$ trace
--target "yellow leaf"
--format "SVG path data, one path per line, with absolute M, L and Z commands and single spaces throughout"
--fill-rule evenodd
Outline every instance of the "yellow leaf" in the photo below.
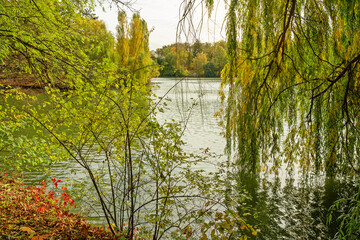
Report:
M 28 227 L 20 227 L 20 230 L 26 232 L 31 235 L 35 234 L 35 231 Z

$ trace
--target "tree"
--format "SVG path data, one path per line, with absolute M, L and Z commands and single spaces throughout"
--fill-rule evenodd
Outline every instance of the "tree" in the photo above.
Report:
M 81 1 L 76 3 L 49 0 L 38 2 L 1 2 L 0 7 L 1 15 L 0 38 L 1 46 L 0 50 L 1 74 L 2 78 L 9 78 L 14 81 L 20 78 L 22 84 L 31 80 L 31 86 L 36 85 L 46 87 L 74 88 L 78 81 L 84 81 L 84 77 L 89 82 L 94 81 L 93 75 L 88 69 L 96 69 L 101 64 L 111 69 L 111 65 L 106 59 L 111 58 L 113 38 L 104 28 L 104 24 L 98 21 L 81 16 Z M 23 94 L 15 94 L 16 90 L 5 89 L 2 93 L 2 100 L 1 107 L 3 111 L 1 115 L 2 123 L 0 129 L 1 134 L 0 147 L 1 152 L 6 151 L 10 153 L 3 159 L 2 163 L 11 165 L 14 169 L 26 168 L 33 169 L 46 162 L 51 163 L 57 157 L 61 161 L 63 151 L 48 142 L 47 136 L 31 136 L 25 129 L 30 128 L 33 123 L 32 119 L 27 119 L 23 112 L 16 114 L 18 106 L 6 104 L 7 100 L 15 96 L 30 101 L 36 101 L 34 97 Z M 92 3 L 83 4 L 87 7 L 92 8 Z M 92 35 L 95 29 L 97 36 Z
M 209 62 L 205 64 L 204 67 L 204 76 L 207 77 L 216 77 L 216 70 L 215 66 L 213 62 Z
M 218 45 L 215 49 L 213 61 L 215 66 L 216 71 L 216 75 L 219 76 L 222 70 L 226 64 L 227 62 L 227 58 L 226 51 L 222 46 Z
M 228 142 L 228 151 L 234 150 L 238 154 L 239 165 L 250 167 L 254 171 L 259 170 L 262 162 L 276 170 L 284 161 L 290 169 L 294 169 L 294 164 L 298 162 L 304 173 L 314 170 L 315 172 L 324 171 L 330 176 L 340 172 L 359 172 L 357 147 L 358 149 L 358 113 L 356 105 L 359 101 L 357 84 L 359 56 L 358 49 L 359 24 L 356 20 L 359 14 L 359 5 L 354 1 L 308 1 L 286 0 L 278 2 L 268 1 L 251 1 L 245 2 L 232 0 L 229 5 L 227 17 L 227 49 L 230 60 L 223 73 L 223 86 L 229 85 L 230 90 L 224 115 Z M 284 148 L 280 149 L 280 140 L 285 130 L 285 125 L 288 130 L 284 137 Z
M 48 74 L 54 68 L 62 68 L 63 70 L 69 66 L 74 65 L 79 56 L 70 53 L 77 48 L 77 43 L 73 41 L 76 38 L 81 38 L 81 34 L 72 28 L 78 19 L 74 17 L 79 9 L 78 5 L 67 2 L 60 2 L 48 0 L 40 3 L 30 2 L 19 2 L 16 4 L 5 1 L 1 1 L 1 26 L 0 39 L 1 43 L 0 58 L 7 65 L 3 67 L 7 70 L 10 63 L 5 61 L 11 55 L 16 58 L 20 65 L 18 69 L 29 74 L 38 74 L 41 78 L 43 82 L 53 82 L 52 77 L 57 76 Z
M 227 61 L 226 54 L 224 47 L 224 42 L 209 43 L 202 44 L 199 42 L 195 42 L 194 44 L 184 43 L 176 43 L 169 45 L 164 46 L 161 48 L 157 49 L 153 57 L 155 59 L 156 59 L 159 65 L 164 66 L 160 72 L 160 76 L 166 77 L 183 76 L 204 76 L 203 68 L 204 66 L 200 64 L 196 67 L 193 63 L 196 56 L 192 55 L 191 48 L 197 48 L 201 46 L 202 52 L 206 57 L 208 62 L 213 62 L 215 65 L 214 73 L 212 73 L 208 76 L 220 77 L 220 74 Z M 208 70 L 213 67 L 210 63 Z M 198 70 L 197 67 L 201 67 Z
M 204 67 L 207 63 L 207 58 L 205 53 L 201 52 L 200 54 L 199 52 L 193 60 L 192 67 L 194 70 L 197 76 L 204 76 Z
M 149 33 L 146 22 L 140 18 L 139 14 L 134 14 L 129 28 L 128 26 L 125 12 L 121 11 L 118 15 L 117 38 L 116 49 L 118 61 L 120 72 L 127 72 L 132 74 L 134 79 L 143 83 L 146 84 L 150 81 L 151 77 L 158 76 L 157 67 L 151 58 L 151 54 L 149 48 Z M 122 84 L 127 84 L 125 79 Z
M 199 39 L 196 39 L 196 40 L 193 45 L 192 48 L 192 55 L 195 56 L 200 53 L 203 52 L 202 45 L 202 44 Z
M 118 60 L 118 64 L 121 66 L 126 66 L 128 65 L 129 55 L 129 36 L 128 31 L 129 33 L 129 28 L 127 23 L 126 14 L 124 11 L 118 13 L 118 24 L 116 28 L 117 32 L 117 38 L 116 49 Z
M 187 64 L 188 66 L 189 56 L 190 52 L 186 50 L 185 45 L 178 43 L 174 44 L 168 45 L 156 50 L 157 54 L 156 59 L 158 64 L 162 66 L 162 68 L 160 71 L 160 76 L 167 77 L 182 77 L 188 75 L 188 69 Z
M 184 76 L 184 71 L 181 71 L 178 67 L 178 56 L 174 47 L 170 46 L 166 46 L 161 49 L 161 53 L 162 54 L 157 57 L 157 62 L 162 68 L 160 71 L 160 76 L 171 77 L 180 77 Z

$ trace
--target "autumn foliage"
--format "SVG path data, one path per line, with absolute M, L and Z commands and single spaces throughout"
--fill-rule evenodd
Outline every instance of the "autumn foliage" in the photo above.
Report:
M 71 212 L 70 209 L 76 207 L 72 198 L 67 192 L 66 187 L 57 188 L 61 180 L 57 179 L 51 179 L 53 185 L 54 191 L 46 191 L 46 182 L 40 181 L 40 187 L 36 186 L 24 186 L 20 177 L 11 177 L 6 174 L 0 174 L 0 239 L 4 238 L 9 239 L 33 239 L 31 240 L 42 239 L 114 239 L 113 234 L 98 226 L 91 225 L 78 215 Z

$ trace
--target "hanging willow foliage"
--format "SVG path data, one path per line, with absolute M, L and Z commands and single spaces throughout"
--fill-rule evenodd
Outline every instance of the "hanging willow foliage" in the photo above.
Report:
M 226 107 L 225 111 L 227 146 L 228 152 L 236 155 L 238 166 L 256 171 L 265 168 L 277 171 L 284 163 L 290 171 L 298 165 L 303 173 L 324 171 L 329 175 L 340 173 L 359 173 L 360 146 L 359 141 L 359 117 L 360 95 L 359 83 L 360 39 L 360 0 L 343 1 L 339 0 L 255 0 L 251 1 L 239 0 L 224 1 L 227 6 L 226 26 L 228 55 L 232 59 L 224 69 L 222 75 L 221 95 Z M 229 91 L 226 99 L 224 91 L 229 85 Z M 206 1 L 208 7 L 214 1 Z

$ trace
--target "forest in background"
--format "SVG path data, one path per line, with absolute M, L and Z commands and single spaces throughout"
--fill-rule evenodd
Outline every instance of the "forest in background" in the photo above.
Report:
M 197 39 L 193 44 L 187 43 L 176 43 L 164 46 L 152 52 L 152 58 L 160 65 L 160 77 L 182 77 L 186 76 L 193 77 L 220 77 L 222 70 L 228 61 L 227 57 L 225 40 L 213 43 L 202 43 Z

